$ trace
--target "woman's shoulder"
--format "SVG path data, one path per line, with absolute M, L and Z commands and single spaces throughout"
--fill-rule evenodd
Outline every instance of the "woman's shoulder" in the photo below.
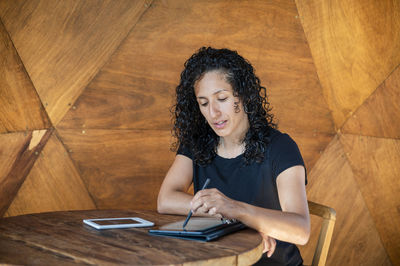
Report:
M 178 149 L 176 153 L 178 156 L 178 154 L 183 155 L 193 160 L 193 154 L 191 150 L 188 146 L 184 145 L 181 142 L 178 147 Z
M 268 136 L 269 142 L 270 143 L 274 143 L 278 141 L 285 135 L 288 135 L 284 133 L 283 133 L 279 130 L 275 128 L 271 128 L 270 127 Z
M 269 141 L 268 148 L 271 149 L 281 149 L 283 145 L 284 146 L 297 146 L 296 142 L 291 138 L 289 134 L 282 132 L 277 129 L 272 128 L 269 134 Z

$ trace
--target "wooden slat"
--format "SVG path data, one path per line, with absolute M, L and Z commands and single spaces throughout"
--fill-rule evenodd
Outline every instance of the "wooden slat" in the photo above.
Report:
M 400 26 L 398 22 L 400 18 L 400 2 L 389 0 L 352 0 L 340 1 L 296 0 L 297 5 L 302 23 L 314 60 L 325 97 L 332 112 L 336 127 L 340 128 L 345 121 L 386 78 L 400 62 Z
M 15 198 L 7 211 L 5 216 L 13 216 L 31 213 L 67 210 L 94 209 L 96 208 L 85 186 L 67 152 L 57 137 L 53 134 L 44 148 L 41 153 Z
M 51 135 L 53 130 L 49 129 L 50 130 L 37 130 L 29 133 L 22 143 L 18 140 L 19 145 L 12 147 L 19 150 L 12 150 L 10 154 L 13 159 L 11 168 L 8 164 L 12 161 L 7 162 L 5 168 L 9 169 L 8 173 L 0 179 L 0 217 L 2 217 L 16 195 L 36 160 L 41 151 Z M 6 146 L 7 144 L 3 142 L 2 145 Z M 2 137 L 5 135 L 0 135 Z
M 400 222 L 400 211 L 399 207 L 400 197 L 400 184 L 399 180 L 400 172 L 400 140 L 376 138 L 344 134 L 340 138 L 350 162 L 352 168 L 354 172 L 354 176 L 357 181 L 358 185 L 373 218 L 385 248 L 394 266 L 400 264 L 400 232 L 399 228 Z
M 355 176 L 348 162 L 344 151 L 338 138 L 339 137 L 335 137 L 309 174 L 309 183 L 307 186 L 307 194 L 309 200 L 334 208 L 337 214 L 336 221 L 327 261 L 327 265 L 381 265 L 386 260 L 387 256 L 386 252 L 383 246 L 373 220 L 355 180 Z M 301 247 L 302 254 L 305 256 L 305 264 L 311 264 L 312 256 L 315 246 L 314 242 L 310 250 L 309 246 Z M 311 233 L 313 237 L 319 234 L 319 228 L 313 228 Z
M 68 110 L 84 88 L 108 59 L 148 7 L 151 1 L 144 0 L 130 1 L 116 0 L 98 1 L 81 1 L 77 0 L 67 1 L 54 1 L 50 0 L 32 1 L 8 1 L 0 1 L 0 15 L 36 88 L 53 124 L 57 124 Z
M 19 131 L 48 128 L 50 123 L 37 94 L 13 45 L 5 29 L 3 24 L 0 19 L 0 133 L 7 132 Z
M 400 67 L 397 68 L 388 78 L 383 84 L 379 86 L 376 90 L 363 104 L 345 124 L 342 129 L 343 133 L 357 134 L 369 136 L 392 138 L 400 139 L 400 104 L 399 106 L 400 98 Z
M 189 2 L 183 1 L 155 1 L 152 6 L 141 19 L 107 65 L 103 68 L 77 101 L 75 108 L 70 110 L 58 127 L 63 128 L 157 129 L 168 130 L 171 126 L 168 108 L 173 104 L 172 97 L 185 61 L 194 52 L 203 45 L 211 45 L 217 47 L 228 47 L 236 50 L 252 62 L 262 82 L 268 89 L 274 113 L 279 120 L 281 129 L 301 138 L 301 148 L 306 155 L 307 166 L 311 168 L 334 134 L 333 121 L 324 99 L 310 52 L 297 13 L 294 1 L 283 2 L 257 1 L 242 2 L 238 1 L 229 2 L 223 1 L 197 1 Z
M 134 130 L 88 130 L 59 130 L 62 141 L 67 146 L 72 158 L 75 162 L 84 181 L 98 208 L 103 209 L 107 208 L 155 209 L 158 192 L 162 181 L 175 156 L 169 149 L 171 137 L 170 131 Z

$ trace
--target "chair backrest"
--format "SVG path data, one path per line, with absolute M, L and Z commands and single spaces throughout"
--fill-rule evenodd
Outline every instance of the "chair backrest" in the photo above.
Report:
M 312 266 L 321 266 L 325 265 L 332 236 L 335 223 L 336 219 L 336 213 L 334 209 L 308 200 L 308 203 L 310 214 L 322 217 L 323 219 L 322 225 L 319 236 L 316 249 L 313 257 Z

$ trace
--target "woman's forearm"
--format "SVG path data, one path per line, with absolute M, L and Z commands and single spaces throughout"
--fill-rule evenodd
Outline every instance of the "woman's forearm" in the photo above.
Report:
M 160 193 L 158 197 L 157 204 L 157 210 L 159 213 L 166 214 L 177 214 L 186 215 L 190 210 L 190 202 L 193 197 L 194 196 L 185 192 L 178 191 L 174 191 L 172 192 L 164 193 Z
M 264 234 L 279 240 L 302 245 L 306 244 L 309 238 L 310 232 L 309 218 L 308 215 L 303 215 L 296 213 L 267 209 L 254 206 L 241 202 L 237 202 L 238 209 L 237 207 L 233 216 L 248 226 Z

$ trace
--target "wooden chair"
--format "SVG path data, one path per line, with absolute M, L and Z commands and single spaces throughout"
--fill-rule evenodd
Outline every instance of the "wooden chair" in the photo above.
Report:
M 332 236 L 335 222 L 336 220 L 336 213 L 334 209 L 311 201 L 308 201 L 309 210 L 311 215 L 315 215 L 323 218 L 323 220 L 318 240 L 316 249 L 313 257 L 312 266 L 321 266 L 325 265 Z

